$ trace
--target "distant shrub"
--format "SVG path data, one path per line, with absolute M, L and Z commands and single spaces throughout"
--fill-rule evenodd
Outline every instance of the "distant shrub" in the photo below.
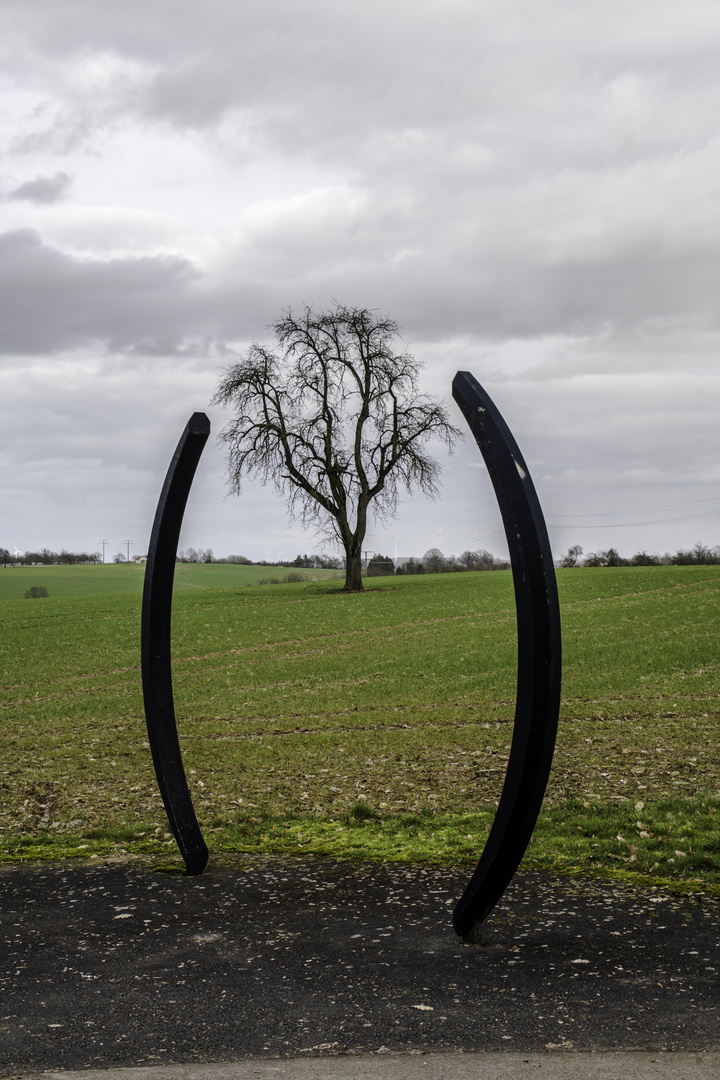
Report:
M 49 597 L 49 591 L 43 586 L 33 586 L 24 593 L 24 598 L 42 598 Z
M 191 547 L 183 551 L 178 551 L 177 560 L 183 563 L 212 563 L 216 562 L 212 549 L 195 549 Z
M 308 580 L 307 575 L 300 574 L 296 571 L 290 571 L 281 578 L 276 576 L 260 579 L 259 585 L 274 584 L 272 585 L 303 582 Z
M 422 561 L 426 572 L 431 573 L 440 573 L 444 571 L 446 566 L 446 561 L 444 555 L 439 549 L 435 547 L 425 552 Z
M 596 553 L 590 553 L 584 560 L 583 566 L 588 567 L 617 567 L 630 565 L 628 560 L 622 558 L 616 548 L 610 548 L 605 551 L 600 551 Z
M 581 558 L 584 549 L 579 545 L 574 545 L 569 548 L 567 553 L 560 559 L 559 567 L 568 568 L 577 567 L 583 564 Z
M 679 550 L 672 556 L 671 560 L 672 564 L 679 565 L 710 565 L 720 563 L 720 548 L 716 547 L 711 549 L 699 542 L 690 550 Z
M 397 566 L 395 573 L 398 575 L 402 575 L 421 574 L 425 572 L 425 568 L 421 562 L 411 558 L 404 563 Z
M 373 556 L 368 565 L 367 572 L 367 577 L 392 575 L 394 572 L 394 562 L 390 557 L 377 554 Z
M 495 569 L 498 561 L 491 553 L 484 549 L 478 550 L 465 550 L 459 557 L 458 563 L 462 568 L 470 571 L 487 570 Z
M 661 564 L 660 557 L 642 550 L 636 553 L 631 557 L 630 564 L 633 566 L 655 566 Z

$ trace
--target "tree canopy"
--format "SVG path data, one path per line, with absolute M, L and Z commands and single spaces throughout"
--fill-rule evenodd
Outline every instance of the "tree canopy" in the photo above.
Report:
M 236 414 L 220 434 L 228 453 L 228 474 L 231 490 L 238 494 L 244 476 L 253 475 L 272 483 L 287 500 L 290 514 L 339 540 L 345 550 L 347 591 L 362 590 L 361 557 L 370 508 L 380 520 L 394 514 L 401 491 L 417 489 L 432 497 L 438 493 L 440 466 L 427 450 L 427 442 L 439 439 L 451 449 L 460 432 L 450 424 L 443 404 L 418 390 L 419 362 L 407 352 L 396 351 L 397 322 L 368 309 L 337 305 L 330 311 L 316 312 L 307 305 L 298 317 L 289 308 L 272 327 L 278 347 L 272 349 L 255 341 L 244 359 L 225 370 L 213 402 L 234 408 Z

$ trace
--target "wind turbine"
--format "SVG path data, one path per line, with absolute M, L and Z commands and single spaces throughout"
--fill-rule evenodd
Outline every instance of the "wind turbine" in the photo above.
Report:
M 394 551 L 394 561 L 397 565 L 398 555 L 398 540 L 404 538 L 394 533 L 394 540 L 395 544 Z

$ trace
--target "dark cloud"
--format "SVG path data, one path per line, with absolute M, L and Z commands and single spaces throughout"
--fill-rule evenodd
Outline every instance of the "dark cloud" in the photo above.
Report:
M 76 257 L 44 244 L 36 231 L 25 229 L 0 234 L 0 354 L 53 354 L 95 341 L 116 349 L 128 348 L 143 340 L 164 336 L 175 342 L 198 323 L 193 317 L 194 300 L 190 295 L 200 273 L 188 259 L 168 256 L 127 257 L 105 260 Z
M 72 183 L 72 177 L 66 173 L 59 171 L 54 176 L 48 177 L 37 176 L 34 180 L 24 182 L 7 193 L 4 197 L 9 201 L 27 201 L 42 204 L 52 204 L 64 200 Z

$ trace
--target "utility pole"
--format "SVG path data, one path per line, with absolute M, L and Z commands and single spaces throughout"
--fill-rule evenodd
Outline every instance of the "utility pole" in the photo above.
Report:
M 105 564 L 105 547 L 110 542 L 106 540 L 102 540 L 98 542 L 102 545 L 102 563 Z
M 134 542 L 130 540 L 123 541 L 123 542 L 127 547 L 127 562 L 129 565 L 130 559 L 130 546 L 135 543 Z

